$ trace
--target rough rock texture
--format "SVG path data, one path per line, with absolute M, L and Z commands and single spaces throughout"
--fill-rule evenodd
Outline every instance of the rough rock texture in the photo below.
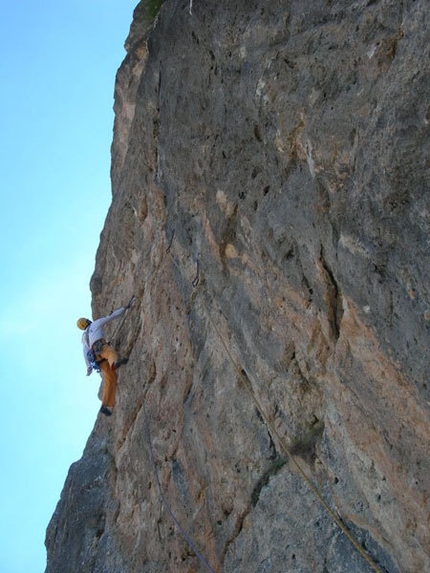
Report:
M 95 317 L 108 312 L 136 295 L 136 302 L 115 337 L 122 353 L 131 355 L 129 364 L 121 370 L 117 404 L 112 418 L 98 418 L 81 460 L 73 465 L 47 532 L 48 573 L 271 572 L 331 573 L 360 572 L 416 573 L 430 571 L 429 344 L 430 309 L 429 296 L 429 12 L 426 0 L 313 1 L 309 0 L 166 0 L 153 26 L 146 16 L 144 1 L 138 5 L 127 44 L 128 54 L 117 76 L 112 167 L 113 201 L 105 223 L 91 284 Z M 189 539 L 184 539 L 171 511 Z

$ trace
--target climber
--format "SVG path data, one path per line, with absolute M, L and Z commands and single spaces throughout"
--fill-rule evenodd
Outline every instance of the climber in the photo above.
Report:
M 130 308 L 133 302 L 133 297 L 127 306 L 121 307 L 108 316 L 92 321 L 86 318 L 79 318 L 77 322 L 78 328 L 84 331 L 82 338 L 84 357 L 87 367 L 87 377 L 91 374 L 94 368 L 100 371 L 104 385 L 100 413 L 110 417 L 115 401 L 116 388 L 117 380 L 117 369 L 122 365 L 126 364 L 128 360 L 127 358 L 120 359 L 118 354 L 114 348 L 105 340 L 103 328 L 107 323 L 119 317 L 124 314 L 126 310 Z

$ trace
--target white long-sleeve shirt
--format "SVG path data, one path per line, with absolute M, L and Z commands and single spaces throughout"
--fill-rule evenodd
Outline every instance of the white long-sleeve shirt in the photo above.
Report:
M 95 342 L 105 337 L 103 327 L 109 322 L 120 316 L 125 312 L 126 308 L 121 306 L 120 308 L 112 312 L 109 316 L 100 318 L 91 323 L 85 330 L 82 336 L 82 341 L 84 358 L 88 369 L 91 365 L 87 355 L 88 352 L 92 347 Z

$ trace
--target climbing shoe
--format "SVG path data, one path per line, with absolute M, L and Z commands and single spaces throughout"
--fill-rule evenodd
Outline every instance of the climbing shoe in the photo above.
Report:
M 117 361 L 112 364 L 112 370 L 116 370 L 117 369 L 121 366 L 126 364 L 128 362 L 128 358 L 123 358 Z
M 111 416 L 112 414 L 111 410 L 105 406 L 102 406 L 100 409 L 100 413 L 101 413 L 107 416 Z

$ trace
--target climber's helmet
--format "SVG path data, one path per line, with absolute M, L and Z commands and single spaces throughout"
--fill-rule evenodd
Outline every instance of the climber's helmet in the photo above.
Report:
M 91 323 L 91 321 L 89 319 L 85 318 L 79 318 L 77 321 L 77 327 L 82 330 L 85 330 Z

